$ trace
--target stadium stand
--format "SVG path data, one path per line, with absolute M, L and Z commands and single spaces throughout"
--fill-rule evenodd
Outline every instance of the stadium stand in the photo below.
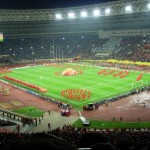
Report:
M 69 142 L 71 144 L 75 145 L 79 148 L 89 148 L 91 149 L 93 145 L 97 143 L 101 144 L 104 143 L 108 143 L 121 150 L 128 149 L 134 149 L 138 150 L 146 148 L 149 148 L 149 146 L 150 130 L 148 129 L 121 129 L 108 130 L 110 129 L 104 130 L 91 130 L 84 128 L 76 128 L 69 126 L 64 126 L 61 128 L 57 128 L 53 130 L 49 131 L 45 133 L 31 133 L 32 134 L 24 133 L 0 133 L 0 137 L 1 141 L 0 148 L 5 148 L 5 146 L 10 144 L 14 141 L 19 142 L 19 141 L 26 142 L 31 140 L 35 138 L 42 138 L 42 134 L 45 136 L 44 134 L 47 134 L 51 136 L 46 137 L 48 141 L 53 139 L 50 138 L 56 138 L 53 135 L 62 139 Z
M 150 61 L 149 58 L 149 51 L 148 49 L 144 51 L 143 47 L 144 45 L 149 43 L 149 36 L 139 36 L 117 37 L 113 37 L 105 39 L 99 39 L 98 35 L 88 34 L 82 35 L 84 34 L 79 34 L 75 35 L 64 35 L 65 39 L 62 38 L 62 35 L 58 36 L 54 38 L 50 36 L 48 37 L 39 37 L 41 36 L 30 37 L 26 38 L 22 37 L 11 39 L 5 39 L 5 43 L 1 43 L 1 47 L 0 52 L 3 57 L 0 61 L 7 62 L 8 62 L 8 57 L 9 57 L 10 62 L 13 62 L 13 60 L 18 61 L 26 60 L 45 59 L 52 58 L 50 59 L 70 58 L 78 56 L 82 56 L 82 58 L 89 59 L 101 59 L 99 58 L 106 59 L 112 58 L 117 59 L 126 59 L 136 61 Z M 6 55 L 8 55 L 7 60 L 6 59 Z M 54 42 L 55 42 L 54 48 L 53 46 Z

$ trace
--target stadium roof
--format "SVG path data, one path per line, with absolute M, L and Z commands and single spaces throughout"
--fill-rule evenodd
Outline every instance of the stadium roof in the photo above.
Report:
M 97 9 L 97 11 L 100 11 L 99 14 L 100 12 L 99 16 L 105 16 L 120 15 L 125 14 L 146 12 L 150 12 L 150 1 L 148 0 L 131 0 L 133 1 L 127 0 L 122 0 L 120 1 L 111 2 L 107 3 L 103 3 L 94 5 L 88 5 L 77 7 L 71 7 L 55 9 L 36 9 L 24 10 L 0 9 L 0 21 L 37 21 L 46 20 L 65 19 L 69 19 L 68 14 L 70 12 L 75 14 L 75 17 L 73 18 L 80 18 L 81 16 L 81 11 L 85 11 L 88 13 L 87 16 L 88 17 L 93 17 L 94 12 L 93 11 Z M 57 18 L 57 14 L 61 15 L 61 17 L 59 18 Z
M 119 1 L 104 3 L 92 5 L 88 5 L 76 7 L 72 7 L 52 9 L 34 9 L 24 10 L 0 9 L 0 24 L 1 32 L 5 32 L 5 36 L 6 35 L 38 34 L 54 34 L 82 32 L 97 32 L 100 30 L 105 30 L 128 29 L 134 29 L 149 28 L 150 22 L 150 0 L 122 0 Z M 95 17 L 96 11 L 100 13 Z M 70 18 L 71 15 L 74 18 Z M 71 13 L 70 15 L 69 17 L 69 13 Z

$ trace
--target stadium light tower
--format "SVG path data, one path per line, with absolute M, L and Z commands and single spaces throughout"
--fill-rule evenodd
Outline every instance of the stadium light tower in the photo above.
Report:
M 83 11 L 80 13 L 81 17 L 85 18 L 83 17 L 87 17 L 87 12 L 86 11 Z
M 93 15 L 96 17 L 100 16 L 100 10 L 99 9 L 95 9 L 94 11 L 93 9 Z
M 125 7 L 125 11 L 128 12 L 132 12 L 132 6 L 130 5 L 128 5 Z
M 69 18 L 71 19 L 75 18 L 75 13 L 73 12 L 69 12 L 68 15 Z

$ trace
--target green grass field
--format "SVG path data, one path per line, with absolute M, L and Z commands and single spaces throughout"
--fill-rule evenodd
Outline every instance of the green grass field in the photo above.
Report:
M 98 75 L 98 71 L 100 71 L 105 68 L 102 68 L 94 66 L 85 66 L 78 64 L 62 64 L 64 65 L 60 67 L 58 66 L 41 66 L 31 67 L 25 68 L 13 69 L 11 73 L 7 74 L 6 75 L 13 78 L 39 86 L 48 90 L 48 92 L 42 94 L 50 97 L 53 98 L 61 100 L 62 102 L 71 104 L 74 108 L 76 108 L 80 109 L 85 105 L 92 102 L 96 102 L 117 96 L 128 92 L 132 90 L 137 87 L 141 87 L 143 85 L 148 85 L 149 80 L 150 78 L 150 74 L 146 74 L 144 73 L 142 78 L 140 81 L 136 81 L 136 79 L 140 73 L 141 72 L 132 72 L 130 71 L 129 75 L 124 78 L 120 79 L 119 77 L 113 77 L 113 74 L 108 75 L 106 76 L 102 75 Z M 61 92 L 62 90 L 66 90 L 67 89 L 85 89 L 91 92 L 91 97 L 88 99 L 80 100 L 80 101 L 68 99 L 69 98 L 62 97 Z M 74 76 L 63 76 L 61 75 L 57 76 L 56 77 L 55 72 L 61 72 L 70 67 L 73 68 L 83 70 L 83 74 Z M 122 71 L 121 70 L 114 72 L 116 73 L 120 71 Z
M 26 107 L 20 108 L 13 110 L 13 112 L 23 115 L 31 117 L 41 117 L 44 113 L 44 111 L 40 110 L 33 106 L 28 106 Z
M 142 128 L 149 128 L 150 126 L 150 122 L 127 122 L 111 121 L 104 121 L 94 120 L 90 120 L 90 125 L 86 127 L 82 125 L 84 124 L 82 122 L 79 118 L 72 126 L 75 127 L 80 127 L 97 129 L 115 129 L 119 128 L 117 129 L 124 128 L 132 128 L 130 129 L 135 128 L 137 129 Z

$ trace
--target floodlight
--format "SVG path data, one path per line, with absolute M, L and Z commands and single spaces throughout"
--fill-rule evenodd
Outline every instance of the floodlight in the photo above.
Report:
M 150 9 L 150 2 L 148 5 L 148 9 Z
M 68 12 L 68 17 L 71 18 L 75 18 L 75 13 L 71 12 L 69 14 Z
M 85 11 L 83 11 L 79 14 L 81 14 L 81 17 L 87 17 L 87 12 Z
M 108 9 L 105 9 L 105 12 L 107 15 L 110 14 L 110 8 L 106 8 Z
M 56 19 L 62 19 L 62 15 L 61 14 L 57 14 L 55 15 Z
M 95 9 L 93 12 L 94 17 L 95 16 L 99 16 L 100 14 L 100 10 L 99 9 Z
M 129 5 L 125 7 L 125 11 L 127 12 L 131 12 L 132 11 L 132 7 Z

